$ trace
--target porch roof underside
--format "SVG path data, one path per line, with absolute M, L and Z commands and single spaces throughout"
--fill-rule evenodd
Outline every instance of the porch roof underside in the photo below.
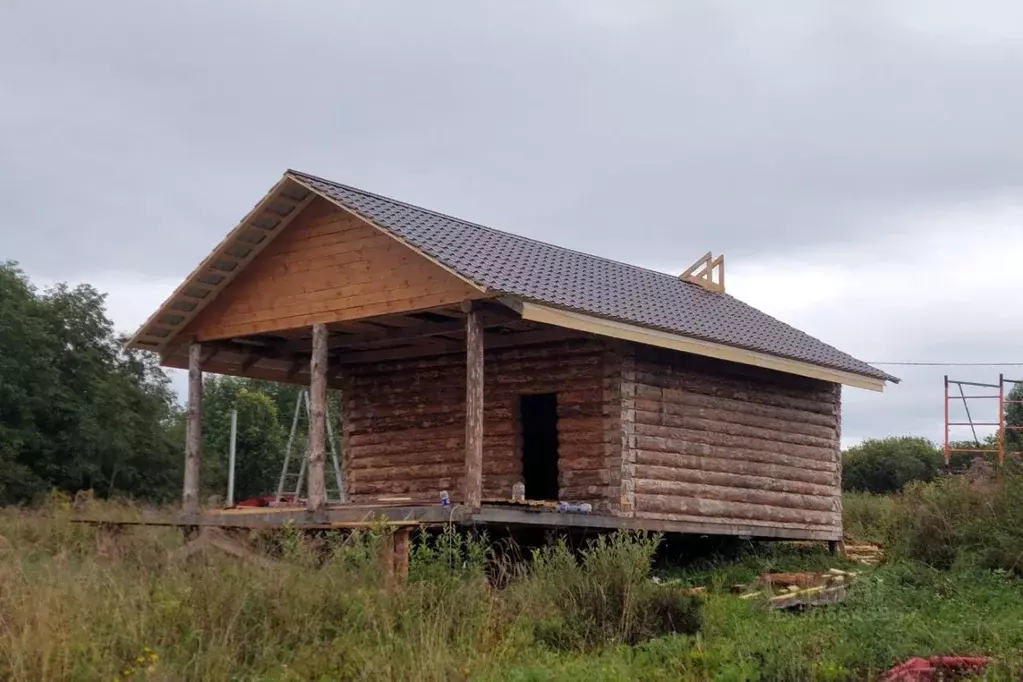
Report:
M 656 346 L 666 336 L 750 352 L 752 356 L 767 356 L 793 362 L 792 372 L 814 377 L 799 367 L 821 367 L 833 381 L 880 389 L 885 381 L 899 380 L 723 293 L 712 292 L 673 276 L 565 249 L 465 221 L 295 171 L 288 171 L 281 180 L 157 311 L 128 343 L 132 347 L 160 352 L 166 359 L 181 354 L 174 349 L 184 340 L 177 335 L 278 233 L 316 197 L 324 198 L 396 240 L 478 289 L 483 295 L 537 303 L 555 309 L 651 331 L 649 342 Z M 595 332 L 614 335 L 613 330 L 601 328 Z
M 328 324 L 328 386 L 339 387 L 343 367 L 351 365 L 431 357 L 453 353 L 466 353 L 466 325 L 464 313 L 458 305 Z M 204 342 L 202 364 L 205 372 L 308 385 L 311 356 L 311 329 L 299 329 Z M 583 336 L 580 332 L 522 319 L 520 315 L 497 301 L 475 301 L 487 349 L 494 349 L 550 343 Z M 188 367 L 188 345 L 178 345 L 169 349 L 162 357 L 163 365 L 184 369 Z

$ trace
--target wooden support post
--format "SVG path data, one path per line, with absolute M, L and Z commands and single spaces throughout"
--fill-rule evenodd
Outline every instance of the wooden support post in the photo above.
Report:
M 227 494 L 227 500 L 225 506 L 228 508 L 234 507 L 235 473 L 236 465 L 237 416 L 238 417 L 237 409 L 233 409 L 231 413 L 229 449 L 228 485 Z
M 378 550 L 378 557 L 385 584 L 389 585 L 393 584 L 395 563 L 394 560 L 395 537 L 390 528 L 384 528 L 380 540 L 380 544 Z
M 310 369 L 310 391 L 311 409 L 308 445 L 309 449 L 307 511 L 318 512 L 323 509 L 325 502 L 325 453 L 326 449 L 325 426 L 327 352 L 328 331 L 324 324 L 318 324 L 313 326 L 312 353 Z
M 202 429 L 202 401 L 203 395 L 202 372 L 202 345 L 194 341 L 189 348 L 189 377 L 187 419 L 187 436 L 182 505 L 182 513 L 186 516 L 198 515 L 199 509 L 200 469 L 201 465 L 203 440 Z
M 409 567 L 410 539 L 411 530 L 407 527 L 399 527 L 394 530 L 393 545 L 393 575 L 397 582 L 402 584 L 407 582 Z
M 411 529 L 406 526 L 393 526 L 385 528 L 380 540 L 379 557 L 380 566 L 386 585 L 391 586 L 400 585 L 407 582 L 409 567 Z
M 466 367 L 465 464 L 463 501 L 472 512 L 477 512 L 481 509 L 482 489 L 483 423 L 484 377 L 484 340 L 479 310 L 473 306 L 472 302 L 464 302 L 463 307 L 467 315 L 466 322 L 466 338 L 467 344 Z

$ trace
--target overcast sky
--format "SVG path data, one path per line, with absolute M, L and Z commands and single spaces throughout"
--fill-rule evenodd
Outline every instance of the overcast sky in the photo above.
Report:
M 0 0 L 0 259 L 16 259 L 36 283 L 87 281 L 109 293 L 110 314 L 123 330 L 133 331 L 290 166 L 548 242 L 675 273 L 709 250 L 726 253 L 730 293 L 866 361 L 1023 362 L 1023 309 L 1019 287 L 1023 244 L 1023 3 L 940 1 L 782 2 L 388 2 L 298 1 Z M 884 368 L 905 380 L 881 394 L 846 388 L 844 441 L 901 433 L 942 439 L 942 374 L 989 382 L 1023 367 Z

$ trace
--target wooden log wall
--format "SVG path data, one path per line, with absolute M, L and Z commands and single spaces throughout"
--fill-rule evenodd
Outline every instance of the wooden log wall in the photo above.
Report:
M 345 367 L 343 375 L 343 448 L 349 459 L 349 488 L 353 502 L 392 496 L 407 496 L 415 500 L 436 501 L 442 489 L 460 501 L 465 467 L 465 354 L 453 354 L 429 358 Z M 520 394 L 557 392 L 559 447 L 559 495 L 562 500 L 586 501 L 605 509 L 619 494 L 613 485 L 609 463 L 620 445 L 620 435 L 611 417 L 618 418 L 617 360 L 604 342 L 583 338 L 551 344 L 487 350 L 484 357 L 483 446 L 483 497 L 510 498 L 513 484 L 523 477 L 516 412 Z
M 634 394 L 634 400 L 623 399 L 623 414 L 632 417 L 632 434 L 623 434 L 624 479 L 631 482 L 628 492 L 636 517 L 720 524 L 724 534 L 739 528 L 773 527 L 808 531 L 841 539 L 840 386 L 826 382 L 704 358 L 638 346 L 633 348 L 633 376 L 623 378 L 622 387 Z

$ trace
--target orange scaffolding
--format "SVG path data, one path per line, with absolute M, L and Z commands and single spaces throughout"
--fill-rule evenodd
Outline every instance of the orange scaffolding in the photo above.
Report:
M 999 464 L 1003 463 L 1006 455 L 1018 455 L 1023 453 L 1015 452 L 1005 453 L 1005 440 L 1006 430 L 1023 430 L 1023 426 L 1007 425 L 1005 419 L 1006 406 L 1012 404 L 1023 404 L 1023 400 L 1010 400 L 1006 398 L 1005 385 L 1023 384 L 1023 380 L 1009 379 L 1000 374 L 997 385 L 967 381 L 951 380 L 946 374 L 944 378 L 944 390 L 945 404 L 944 408 L 945 422 L 944 457 L 946 466 L 950 461 L 951 453 L 959 452 L 976 453 L 993 453 L 998 455 Z M 992 400 L 997 400 L 997 408 L 998 422 L 982 422 L 974 421 L 970 409 L 970 400 Z M 972 432 L 976 448 L 955 448 L 950 445 L 950 427 L 962 427 L 969 426 Z M 982 448 L 976 430 L 977 426 L 997 426 L 996 448 Z M 962 401 L 967 419 L 965 422 L 950 422 L 950 401 L 961 401 Z M 967 395 L 963 386 L 997 390 L 996 394 L 981 394 Z M 959 396 L 950 395 L 950 386 L 956 386 Z

